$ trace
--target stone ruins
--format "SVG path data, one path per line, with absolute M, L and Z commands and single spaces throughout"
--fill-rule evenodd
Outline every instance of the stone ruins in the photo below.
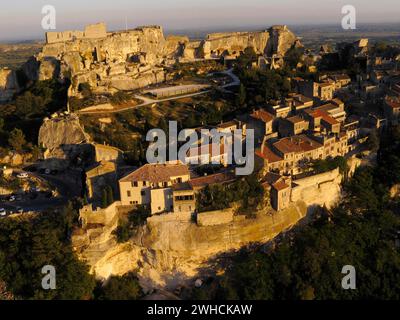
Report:
M 79 84 L 88 83 L 94 92 L 101 93 L 116 90 L 132 90 L 168 80 L 167 68 L 177 62 L 189 62 L 198 59 L 227 58 L 236 57 L 248 47 L 253 47 L 257 53 L 266 57 L 283 57 L 288 50 L 299 42 L 295 35 L 285 26 L 274 26 L 265 31 L 247 32 L 219 33 L 209 34 L 203 41 L 191 41 L 185 36 L 164 36 L 163 29 L 159 26 L 147 26 L 125 31 L 107 32 L 105 23 L 86 26 L 84 31 L 49 32 L 45 35 L 47 41 L 41 52 L 24 65 L 24 71 L 30 80 L 44 80 L 55 78 L 62 80 L 66 78 L 70 79 L 72 83 L 70 95 L 77 95 Z

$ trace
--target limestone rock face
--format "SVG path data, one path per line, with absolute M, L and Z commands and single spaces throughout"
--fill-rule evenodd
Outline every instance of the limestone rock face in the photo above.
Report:
M 88 142 L 90 138 L 84 131 L 79 122 L 79 117 L 73 114 L 71 115 L 63 116 L 59 116 L 52 119 L 46 119 L 39 130 L 39 145 L 47 149 L 45 154 L 47 158 L 65 158 L 65 153 L 70 146 L 77 145 Z
M 179 285 L 187 284 L 199 275 L 199 270 L 204 267 L 211 267 L 214 256 L 237 249 L 254 242 L 267 242 L 281 232 L 291 227 L 307 215 L 307 208 L 304 202 L 300 201 L 289 208 L 273 215 L 261 213 L 254 219 L 247 219 L 243 216 L 238 216 L 230 223 L 212 226 L 201 227 L 187 219 L 171 219 L 168 215 L 149 219 L 147 225 L 139 229 L 134 239 L 124 244 L 117 244 L 111 231 L 118 225 L 118 219 L 113 219 L 111 223 L 73 236 L 73 246 L 81 258 L 86 260 L 91 267 L 91 271 L 101 278 L 108 278 L 111 274 L 121 275 L 132 270 L 138 270 L 141 284 L 145 289 L 163 288 L 172 289 Z
M 276 54 L 283 55 L 298 41 L 294 34 L 288 30 L 286 26 L 275 26 L 265 31 L 253 32 L 216 33 L 208 35 L 204 41 L 191 41 L 187 36 L 169 36 L 165 38 L 162 28 L 158 26 L 141 27 L 131 30 L 115 32 L 105 32 L 105 25 L 100 24 L 89 27 L 90 35 L 81 31 L 54 33 L 49 33 L 47 38 L 48 42 L 37 56 L 26 64 L 23 69 L 30 80 L 44 80 L 52 78 L 70 78 L 72 85 L 69 94 L 73 96 L 79 95 L 78 87 L 82 83 L 87 81 L 94 91 L 98 88 L 106 89 L 130 90 L 165 81 L 167 72 L 164 68 L 173 64 L 177 61 L 185 62 L 205 58 L 218 58 L 224 56 L 239 56 L 248 46 L 253 47 L 258 54 L 262 55 L 271 56 Z
M 40 81 L 45 80 L 53 79 L 59 77 L 60 69 L 60 62 L 56 59 L 52 57 L 47 57 L 41 61 L 39 69 L 39 73 L 38 77 Z
M 270 55 L 277 54 L 277 55 L 284 56 L 289 49 L 298 44 L 297 37 L 285 26 L 274 26 L 269 29 L 270 39 L 267 50 Z
M 256 53 L 265 55 L 270 57 L 274 55 L 284 56 L 289 49 L 298 43 L 298 40 L 294 34 L 285 26 L 274 26 L 265 31 L 253 32 L 216 33 L 208 35 L 206 40 L 203 43 L 204 54 L 206 58 L 217 57 L 224 55 L 237 56 L 248 47 L 253 47 Z
M 17 78 L 15 71 L 6 68 L 2 68 L 1 70 L 0 68 L 0 102 L 5 102 L 11 99 L 12 97 L 19 89 Z

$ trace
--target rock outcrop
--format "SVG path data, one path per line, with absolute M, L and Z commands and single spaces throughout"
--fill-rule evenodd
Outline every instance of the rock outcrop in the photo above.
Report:
M 342 177 L 337 169 L 322 174 L 295 181 L 296 185 L 292 191 L 292 201 L 289 207 L 284 210 L 276 212 L 267 209 L 257 212 L 255 218 L 247 218 L 241 215 L 234 216 L 230 210 L 205 213 L 195 224 L 190 214 L 168 214 L 157 216 L 153 216 L 147 220 L 147 224 L 138 230 L 135 237 L 125 244 L 117 244 L 112 232 L 117 227 L 120 214 L 117 202 L 106 209 L 100 209 L 94 211 L 89 207 L 81 211 L 81 219 L 84 227 L 73 235 L 73 245 L 80 257 L 89 263 L 92 272 L 100 278 L 107 278 L 111 275 L 121 275 L 132 270 L 138 270 L 141 285 L 146 289 L 162 288 L 173 289 L 180 285 L 185 285 L 196 277 L 201 277 L 204 270 L 218 271 L 213 263 L 216 257 L 223 255 L 252 243 L 266 243 L 282 232 L 290 228 L 313 212 L 316 206 L 323 206 L 332 207 L 340 198 Z
M 54 117 L 50 119 L 45 119 L 39 131 L 39 145 L 46 149 L 45 154 L 45 159 L 67 159 L 71 158 L 71 154 L 76 154 L 80 152 L 85 143 L 90 141 L 90 137 L 85 132 L 80 124 L 78 116 L 74 114 L 62 114 L 58 115 L 54 115 Z
M 0 68 L 0 103 L 9 101 L 13 96 L 19 89 L 16 72 L 12 70 L 5 68 Z
M 211 267 L 212 261 L 216 256 L 242 247 L 251 243 L 263 243 L 274 238 L 279 233 L 291 227 L 307 215 L 306 203 L 300 201 L 284 211 L 273 214 L 259 213 L 256 218 L 247 219 L 243 216 L 236 216 L 232 222 L 223 224 L 208 226 L 199 226 L 186 217 L 172 219 L 170 215 L 149 218 L 147 225 L 139 229 L 135 237 L 126 244 L 117 244 L 112 233 L 118 223 L 118 218 L 106 217 L 102 224 L 98 222 L 103 213 L 97 212 L 93 213 L 96 223 L 87 223 L 83 229 L 73 235 L 73 245 L 80 257 L 89 263 L 91 270 L 97 277 L 105 279 L 112 275 L 121 275 L 133 270 L 138 270 L 141 285 L 146 289 L 163 288 L 172 289 L 177 286 L 186 284 L 194 278 L 201 275 L 200 269 Z
M 130 30 L 114 32 L 107 32 L 104 23 L 86 27 L 85 31 L 50 32 L 46 35 L 47 41 L 41 52 L 28 62 L 23 69 L 30 80 L 45 80 L 55 78 L 61 79 L 70 78 L 72 84 L 69 95 L 79 95 L 79 84 L 87 83 L 97 92 L 108 92 L 113 89 L 122 90 L 130 90 L 165 81 L 167 77 L 167 67 L 178 61 L 193 61 L 199 58 L 216 58 L 224 56 L 237 56 L 249 46 L 253 47 L 258 54 L 268 56 L 278 55 L 283 57 L 288 49 L 297 44 L 297 39 L 293 33 L 288 30 L 286 26 L 276 26 L 264 31 L 254 32 L 221 33 L 209 34 L 204 41 L 191 41 L 185 36 L 171 36 L 165 37 L 162 28 L 158 26 L 142 27 Z
M 213 34 L 209 34 L 203 43 L 204 57 L 209 58 L 224 56 L 237 56 L 248 47 L 253 47 L 256 53 L 260 55 L 264 55 L 270 57 L 277 55 L 283 57 L 290 48 L 299 44 L 297 37 L 285 26 L 274 26 L 269 29 L 264 31 L 252 32 L 215 33 Z

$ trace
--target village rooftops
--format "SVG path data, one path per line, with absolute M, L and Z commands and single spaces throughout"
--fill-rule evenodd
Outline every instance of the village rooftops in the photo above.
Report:
M 189 172 L 188 167 L 180 162 L 169 162 L 164 164 L 147 164 L 143 166 L 121 179 L 120 182 L 139 181 L 144 181 L 148 182 L 153 183 L 167 182 L 171 180 L 175 177 L 184 176 L 188 176 Z
M 395 109 L 400 109 L 400 97 L 387 97 L 385 100 L 386 103 L 390 108 Z
M 294 153 L 299 153 L 311 151 L 322 147 L 321 144 L 311 139 L 305 135 L 300 135 L 284 138 L 273 144 L 274 148 L 275 148 L 283 154 Z
M 186 191 L 193 190 L 193 189 L 192 185 L 188 182 L 182 182 L 184 183 L 179 183 L 172 186 L 173 191 Z
M 190 185 L 195 189 L 200 189 L 205 187 L 208 185 L 230 183 L 236 180 L 237 179 L 234 173 L 229 171 L 225 171 L 227 172 L 222 172 L 210 175 L 200 177 L 192 178 L 189 182 Z
M 252 118 L 260 120 L 266 123 L 270 122 L 274 120 L 274 116 L 268 112 L 262 109 L 254 111 L 251 115 Z
M 262 186 L 270 186 L 274 188 L 275 190 L 279 191 L 284 190 L 291 187 L 290 186 L 287 182 L 286 182 L 284 177 L 282 175 L 272 172 L 267 172 L 261 181 Z
M 272 187 L 278 191 L 284 190 L 290 187 L 284 180 L 280 180 L 272 184 Z
M 330 115 L 327 111 L 320 109 L 316 109 L 312 110 L 309 110 L 305 111 L 310 117 L 315 118 L 320 118 L 326 122 L 332 125 L 335 125 L 339 123 L 339 122 Z
M 286 118 L 286 120 L 294 124 L 303 122 L 306 121 L 302 118 L 298 116 L 294 116 L 292 117 Z
M 276 182 L 283 177 L 279 174 L 272 172 L 267 172 L 263 178 L 262 178 L 261 182 L 262 184 L 267 183 L 271 185 Z
M 222 155 L 226 154 L 228 151 L 228 145 L 225 151 L 225 145 L 222 143 L 219 144 L 215 143 L 211 143 L 209 144 L 201 145 L 197 147 L 198 146 L 189 149 L 186 154 L 188 158 L 189 157 L 198 156 L 211 155 L 215 156 Z
M 256 150 L 255 154 L 260 157 L 268 161 L 268 163 L 273 163 L 283 161 L 283 158 L 278 155 L 271 150 L 267 145 L 263 145 L 261 149 Z

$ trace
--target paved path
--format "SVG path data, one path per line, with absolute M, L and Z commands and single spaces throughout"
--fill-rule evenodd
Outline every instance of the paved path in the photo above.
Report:
M 175 100 L 192 97 L 205 94 L 211 92 L 211 90 L 205 90 L 199 92 L 178 96 L 162 99 L 154 99 L 141 95 L 135 95 L 135 98 L 143 102 L 139 104 L 134 106 L 128 106 L 120 109 L 114 110 L 106 110 L 96 111 L 98 110 L 90 111 L 77 111 L 76 113 L 84 115 L 85 114 L 98 114 L 113 113 L 117 113 L 138 108 L 163 102 Z M 233 69 L 230 69 L 219 73 L 227 75 L 232 78 L 232 82 L 229 83 L 220 87 L 222 89 L 226 89 L 230 87 L 237 86 L 240 84 L 240 79 L 233 73 Z

